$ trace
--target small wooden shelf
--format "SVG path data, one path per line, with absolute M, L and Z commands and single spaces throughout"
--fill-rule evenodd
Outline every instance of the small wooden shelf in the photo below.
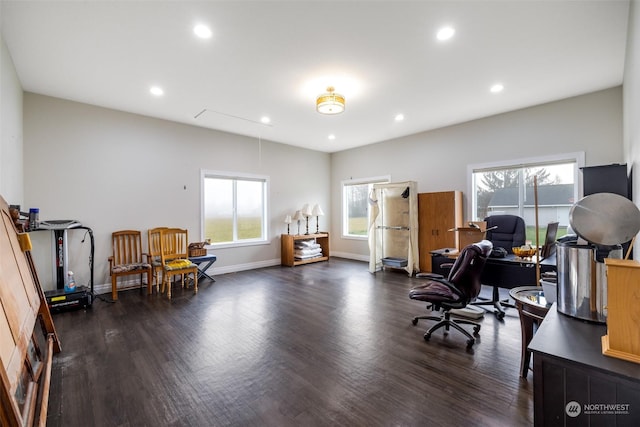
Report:
M 281 234 L 281 265 L 290 267 L 323 261 L 327 261 L 329 258 L 329 233 L 318 233 L 314 234 L 299 235 L 285 234 Z M 301 260 L 296 260 L 294 256 L 295 246 L 295 241 L 301 241 L 304 240 L 315 240 L 321 247 L 323 256 L 319 257 Z

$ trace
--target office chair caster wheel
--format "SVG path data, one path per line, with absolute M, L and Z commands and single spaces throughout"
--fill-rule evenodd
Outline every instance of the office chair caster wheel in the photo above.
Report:
M 414 318 L 413 320 L 412 318 L 412 323 L 414 326 L 417 325 L 418 321 L 418 318 Z
M 499 319 L 497 320 L 503 320 L 505 316 L 505 314 L 506 313 L 495 310 L 497 311 L 494 311 L 495 316 Z
M 474 345 L 475 341 L 475 339 L 470 339 L 468 340 L 467 341 L 467 348 L 469 349 Z
M 481 326 L 479 325 L 476 326 L 475 325 L 473 329 L 474 333 L 474 334 L 478 334 L 480 329 L 481 329 Z
M 431 336 L 431 334 L 429 333 L 425 333 L 424 335 L 424 339 L 425 341 L 429 341 Z

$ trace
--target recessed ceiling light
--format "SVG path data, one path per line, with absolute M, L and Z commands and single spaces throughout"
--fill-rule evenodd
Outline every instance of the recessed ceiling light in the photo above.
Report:
M 271 120 L 269 117 L 265 116 L 264 116 L 259 120 L 264 124 L 268 124 L 272 121 Z
M 397 114 L 395 117 L 395 121 L 403 121 L 404 119 L 404 115 L 402 114 Z
M 164 93 L 163 89 L 161 87 L 157 86 L 152 86 L 150 89 L 150 93 L 156 96 L 162 96 Z
M 330 134 L 328 137 L 329 140 L 335 140 L 336 138 L 334 134 Z
M 437 39 L 443 41 L 448 40 L 448 39 L 452 38 L 455 33 L 455 29 L 453 27 L 447 26 L 438 30 L 437 35 Z
M 212 37 L 212 32 L 208 26 L 201 24 L 197 24 L 193 29 L 195 35 L 203 39 L 207 39 Z
M 491 86 L 490 91 L 493 93 L 499 93 L 503 91 L 504 90 L 504 86 L 502 84 L 498 83 Z

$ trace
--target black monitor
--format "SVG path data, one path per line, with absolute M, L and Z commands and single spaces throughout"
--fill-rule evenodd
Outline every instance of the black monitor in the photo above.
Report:
M 548 222 L 546 233 L 544 245 L 542 246 L 541 253 L 541 258 L 543 259 L 547 258 L 555 253 L 556 246 L 555 245 L 558 227 L 559 223 L 557 222 Z

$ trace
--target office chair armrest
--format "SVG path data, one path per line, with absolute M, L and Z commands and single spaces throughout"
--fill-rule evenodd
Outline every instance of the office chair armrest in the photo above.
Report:
M 439 274 L 433 273 L 423 272 L 425 273 L 418 273 L 416 274 L 416 278 L 433 279 L 444 279 L 444 276 Z

